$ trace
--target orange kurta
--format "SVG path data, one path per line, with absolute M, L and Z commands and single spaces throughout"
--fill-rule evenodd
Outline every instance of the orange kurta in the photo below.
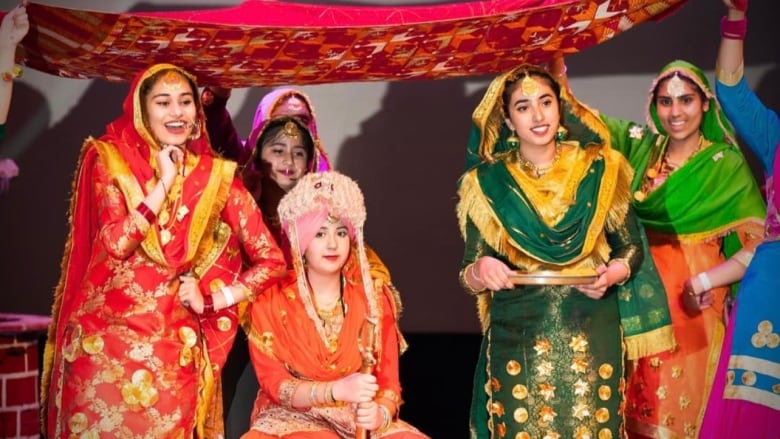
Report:
M 250 335 L 250 353 L 260 386 L 252 416 L 252 431 L 279 436 L 299 432 L 335 432 L 341 437 L 355 437 L 355 426 L 351 406 L 339 402 L 305 409 L 294 409 L 289 404 L 298 380 L 333 381 L 359 371 L 363 362 L 358 346 L 359 333 L 370 312 L 353 249 L 352 255 L 344 269 L 343 301 L 345 308 L 344 322 L 335 343 L 329 343 L 316 328 L 323 323 L 310 317 L 299 294 L 295 274 L 291 270 L 289 279 L 280 286 L 275 286 L 264 292 L 250 307 L 251 330 Z M 381 337 L 376 346 L 377 364 L 373 372 L 377 379 L 380 394 L 387 392 L 396 395 L 401 394 L 398 372 L 398 361 L 401 339 L 396 322 L 396 302 L 390 288 L 380 282 L 375 283 L 379 316 L 379 331 Z M 416 432 L 415 428 L 396 418 L 382 437 L 403 431 Z
M 721 251 L 722 239 L 713 239 L 697 242 L 681 242 L 674 237 L 648 231 L 650 249 L 667 293 L 677 346 L 674 350 L 639 360 L 631 365 L 628 392 L 630 404 L 627 408 L 628 420 L 631 432 L 650 437 L 683 438 L 697 436 L 712 383 L 724 335 L 723 306 L 729 287 L 721 287 L 710 290 L 714 297 L 713 306 L 705 309 L 698 315 L 691 317 L 683 309 L 680 297 L 684 282 L 692 276 L 722 263 L 725 259 Z M 744 248 L 752 251 L 760 242 L 760 224 L 748 223 L 735 229 Z

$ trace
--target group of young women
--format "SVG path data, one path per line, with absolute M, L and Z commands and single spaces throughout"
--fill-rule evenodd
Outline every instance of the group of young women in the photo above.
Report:
M 458 216 L 466 247 L 460 282 L 478 301 L 484 336 L 474 383 L 471 416 L 471 437 L 514 437 L 518 438 L 589 437 L 683 438 L 778 437 L 780 360 L 775 325 L 778 315 L 769 258 L 777 258 L 777 150 L 780 140 L 777 115 L 763 106 L 742 79 L 742 46 L 746 30 L 746 2 L 723 1 L 730 11 L 721 24 L 722 41 L 718 59 L 717 97 L 700 68 L 679 60 L 665 66 L 653 82 L 648 96 L 646 125 L 609 117 L 579 103 L 569 91 L 561 58 L 553 61 L 548 70 L 522 65 L 494 79 L 473 115 L 474 126 L 467 156 L 467 170 L 459 182 Z M 767 176 L 766 192 L 768 211 L 757 184 L 736 142 L 734 126 L 760 158 Z M 728 306 L 738 281 L 742 280 L 734 312 Z
M 746 4 L 723 0 L 730 11 L 723 21 L 715 92 L 699 68 L 680 60 L 669 64 L 656 77 L 648 97 L 646 125 L 602 115 L 577 100 L 569 88 L 561 58 L 547 66 L 521 65 L 495 78 L 474 113 L 465 171 L 458 182 L 458 221 L 466 244 L 460 283 L 477 298 L 484 335 L 473 383 L 470 432 L 473 438 L 778 437 L 772 423 L 780 409 L 776 294 L 771 295 L 770 265 L 780 257 L 778 199 L 780 124 L 775 113 L 761 105 L 741 77 Z M 194 78 L 181 67 L 160 63 L 137 74 L 119 116 L 101 137 L 85 140 L 73 186 L 69 232 L 46 346 L 42 387 L 44 432 L 49 437 L 222 437 L 221 371 L 242 324 L 249 341 L 249 355 L 260 386 L 244 438 L 422 438 L 428 436 L 398 418 L 402 400 L 397 361 L 406 346 L 397 321 L 402 304 L 386 266 L 364 241 L 365 203 L 357 183 L 332 169 L 317 132 L 314 108 L 304 93 L 282 88 L 262 99 L 246 142 L 240 141 L 225 110 L 227 90 L 207 90 L 201 97 Z M 767 175 L 766 204 L 735 140 L 734 128 L 760 158 Z M 742 280 L 734 308 L 729 308 L 730 289 Z

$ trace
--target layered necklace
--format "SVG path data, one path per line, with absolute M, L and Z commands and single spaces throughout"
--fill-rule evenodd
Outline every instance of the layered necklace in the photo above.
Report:
M 516 157 L 518 162 L 523 170 L 524 170 L 532 176 L 538 179 L 549 172 L 560 158 L 561 146 L 559 142 L 555 142 L 555 153 L 552 161 L 549 165 L 542 167 L 537 165 L 524 157 L 519 147 L 517 148 Z
M 176 223 L 182 221 L 189 213 L 189 209 L 186 205 L 182 204 L 183 192 L 183 185 L 187 172 L 187 153 L 186 148 L 182 148 L 182 156 L 180 172 L 178 172 L 170 189 L 167 194 L 162 207 L 158 216 L 158 222 L 160 229 L 160 240 L 163 246 L 168 244 L 171 240 L 173 236 L 173 228 Z
M 342 277 L 340 284 L 340 289 L 338 298 L 333 303 L 328 306 L 322 306 L 317 303 L 316 296 L 312 291 L 312 296 L 317 313 L 322 324 L 330 352 L 335 352 L 338 347 L 338 337 L 341 331 L 344 321 L 345 315 L 347 311 L 347 307 L 344 303 L 343 298 L 343 293 L 344 281 Z
M 658 186 L 672 173 L 678 169 L 688 161 L 692 157 L 709 144 L 700 132 L 698 143 L 696 149 L 684 159 L 678 163 L 671 161 L 668 156 L 669 151 L 668 146 L 669 140 L 668 136 L 658 138 L 657 146 L 660 142 L 660 147 L 654 161 L 652 166 L 648 166 L 645 172 L 645 180 L 640 189 L 634 192 L 634 199 L 640 202 L 646 199 L 648 193 Z

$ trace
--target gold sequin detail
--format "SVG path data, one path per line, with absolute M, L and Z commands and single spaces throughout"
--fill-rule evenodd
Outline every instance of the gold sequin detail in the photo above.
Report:
M 138 409 L 141 407 L 148 408 L 155 404 L 159 398 L 159 394 L 157 390 L 154 386 L 154 377 L 148 370 L 140 369 L 133 373 L 130 382 L 126 383 L 122 386 L 121 392 L 124 402 L 131 406 L 131 408 Z
M 521 384 L 518 384 L 513 387 L 512 392 L 513 397 L 519 400 L 522 400 L 528 397 L 528 390 L 526 386 Z
M 544 406 L 540 411 L 540 417 L 541 417 L 540 421 L 545 425 L 551 422 L 553 422 L 557 414 L 552 407 L 548 406 Z
M 68 423 L 70 429 L 72 433 L 76 433 L 77 434 L 82 432 L 87 429 L 88 423 L 88 417 L 83 413 L 79 412 L 72 415 Z
M 729 370 L 728 372 L 727 370 L 727 380 L 728 384 L 733 384 L 735 379 L 735 373 L 733 370 Z
M 520 373 L 522 369 L 520 363 L 515 360 L 511 360 L 507 362 L 506 369 L 507 373 L 511 376 L 515 376 L 519 374 Z
M 216 278 L 211 281 L 210 280 L 209 287 L 211 291 L 211 292 L 215 292 L 219 291 L 225 286 L 225 282 L 221 279 Z
M 260 336 L 260 341 L 265 347 L 270 348 L 273 346 L 274 338 L 273 332 L 267 331 Z
M 584 403 L 577 403 L 572 409 L 572 416 L 580 420 L 582 420 L 586 417 L 590 416 L 591 414 L 590 408 Z
M 574 434 L 574 438 L 577 439 L 590 439 L 592 438 L 590 430 L 586 427 L 584 426 L 580 426 L 575 430 Z
M 757 327 L 757 332 L 751 338 L 752 345 L 756 348 L 762 348 L 766 347 L 771 348 L 777 348 L 780 343 L 780 336 L 776 333 L 773 332 L 773 326 L 771 322 L 767 320 L 764 320 L 759 323 Z
M 606 385 L 603 385 L 599 387 L 598 393 L 599 397 L 602 401 L 606 401 L 610 399 L 611 397 L 612 392 L 610 387 Z
M 79 324 L 73 328 L 73 334 L 72 332 L 70 343 L 65 345 L 63 348 L 63 355 L 66 361 L 71 362 L 75 361 L 78 356 L 80 350 L 81 344 L 82 328 Z
M 691 401 L 689 397 L 683 395 L 679 397 L 678 402 L 679 406 L 683 409 L 687 408 L 691 405 Z
M 179 337 L 184 344 L 180 353 L 179 362 L 179 366 L 188 366 L 193 360 L 193 348 L 197 342 L 197 336 L 194 330 L 187 326 L 183 326 L 178 330 Z
M 595 418 L 599 423 L 603 423 L 607 422 L 610 418 L 610 415 L 608 409 L 604 408 L 599 408 L 595 413 Z
M 232 320 L 228 317 L 223 316 L 217 319 L 217 326 L 219 330 L 224 332 L 229 331 L 232 329 L 233 325 Z
M 601 430 L 600 430 L 598 434 L 598 439 L 612 439 L 613 437 L 611 430 L 605 428 Z
M 682 376 L 682 368 L 678 366 L 674 366 L 672 369 L 672 378 L 678 378 Z
M 590 389 L 590 385 L 586 382 L 581 379 L 578 379 L 574 384 L 575 391 L 575 395 L 579 396 L 583 396 L 587 394 L 588 393 Z
M 757 380 L 755 373 L 751 371 L 745 371 L 741 377 L 741 383 L 747 386 L 754 386 Z
M 656 393 L 656 395 L 659 399 L 663 400 L 667 398 L 668 394 L 667 388 L 664 386 L 659 386 L 655 393 Z
M 614 369 L 611 365 L 607 364 L 602 364 L 599 368 L 599 376 L 603 379 L 609 379 L 612 375 L 614 371 Z
M 573 352 L 587 352 L 588 340 L 582 335 L 578 335 L 573 337 L 569 345 Z
M 542 340 L 537 340 L 535 344 L 534 349 L 538 355 L 546 355 L 550 353 L 552 349 L 552 345 L 549 340 L 546 339 Z
M 554 431 L 547 431 L 543 439 L 560 439 L 560 434 Z
M 587 370 L 587 364 L 586 360 L 581 358 L 578 358 L 573 360 L 571 365 L 570 368 L 575 372 L 579 374 L 585 373 Z
M 505 412 L 504 407 L 502 403 L 498 401 L 495 401 L 491 403 L 491 407 L 490 412 L 500 417 L 502 417 L 503 416 Z
M 499 437 L 504 437 L 506 434 L 506 424 L 502 422 L 503 423 L 499 423 L 496 427 Z
M 93 335 L 85 338 L 82 341 L 82 349 L 87 353 L 93 355 L 101 352 L 104 346 L 103 338 L 97 335 Z
M 491 377 L 490 382 L 490 389 L 486 390 L 489 392 L 492 390 L 493 392 L 497 392 L 501 390 L 501 385 L 497 377 Z
M 520 432 L 515 435 L 515 439 L 531 439 L 531 435 L 527 432 L 523 431 L 521 432 Z
M 519 423 L 524 423 L 528 420 L 529 416 L 527 409 L 523 407 L 519 407 L 521 408 L 518 408 L 514 411 L 513 416 L 514 420 Z
M 547 401 L 555 397 L 555 386 L 552 385 L 548 383 L 543 383 L 539 385 L 539 394 Z
M 542 361 L 536 366 L 537 374 L 542 377 L 548 377 L 552 375 L 554 369 L 552 363 L 548 361 Z

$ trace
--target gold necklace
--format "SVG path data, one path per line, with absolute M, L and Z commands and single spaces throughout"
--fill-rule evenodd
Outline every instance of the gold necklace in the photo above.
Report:
M 177 222 L 182 221 L 189 212 L 189 208 L 182 203 L 183 193 L 183 186 L 187 171 L 187 160 L 189 157 L 185 150 L 183 156 L 181 170 L 176 176 L 170 190 L 166 196 L 163 206 L 158 217 L 158 224 L 160 228 L 160 240 L 163 246 L 168 244 L 171 240 L 173 236 L 172 229 Z
M 659 137 L 656 142 L 656 147 L 660 144 L 657 156 L 655 157 L 654 164 L 646 169 L 645 176 L 645 182 L 642 184 L 641 189 L 634 192 L 633 196 L 636 201 L 641 202 L 645 200 L 650 189 L 651 182 L 660 175 L 663 170 L 669 174 L 681 166 L 702 149 L 705 145 L 704 135 L 700 133 L 697 149 L 678 165 L 671 163 L 668 159 L 668 150 L 669 136 Z
M 552 169 L 559 158 L 561 149 L 560 143 L 556 142 L 555 145 L 555 153 L 552 162 L 548 166 L 540 167 L 524 157 L 519 147 L 518 146 L 516 156 L 518 162 L 523 169 L 532 173 L 535 178 L 539 178 L 544 175 Z

